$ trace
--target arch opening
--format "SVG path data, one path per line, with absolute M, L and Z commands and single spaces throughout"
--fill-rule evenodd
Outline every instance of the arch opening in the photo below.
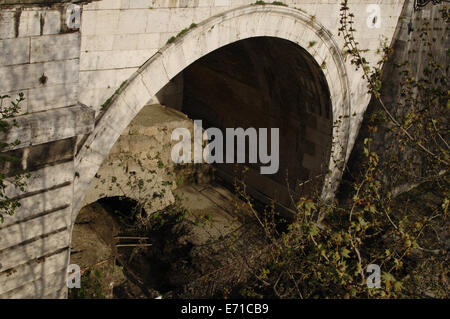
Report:
M 176 165 L 170 162 L 171 145 L 169 139 L 171 131 L 179 127 L 192 128 L 192 120 L 202 120 L 204 129 L 216 127 L 225 132 L 227 128 L 279 128 L 279 168 L 276 174 L 263 176 L 259 171 L 261 163 L 249 164 L 250 170 L 245 180 L 251 195 L 260 202 L 273 199 L 284 207 L 292 207 L 286 183 L 300 196 L 314 189 L 294 186 L 312 178 L 318 183 L 310 183 L 317 191 L 322 188 L 331 150 L 332 116 L 330 93 L 321 68 L 305 50 L 290 41 L 269 37 L 255 37 L 232 43 L 208 54 L 185 69 L 157 94 L 159 102 L 168 106 L 148 105 L 141 110 L 115 144 L 97 173 L 89 192 L 90 201 L 97 199 L 93 194 L 98 194 L 98 201 L 84 208 L 78 218 L 74 230 L 74 248 L 77 252 L 80 238 L 97 237 L 105 243 L 105 231 L 113 246 L 111 251 L 125 269 L 124 275 L 131 273 L 144 283 L 139 287 L 127 276 L 110 292 L 115 298 L 133 296 L 133 291 L 138 291 L 142 297 L 150 297 L 152 289 L 158 293 L 173 293 L 182 287 L 192 284 L 193 278 L 201 278 L 206 270 L 214 272 L 215 267 L 223 267 L 229 251 L 247 241 L 250 233 L 255 246 L 240 249 L 239 254 L 250 255 L 265 245 L 264 237 L 250 216 L 243 214 L 238 223 L 231 221 L 233 214 L 231 193 L 217 184 L 218 178 L 232 189 L 236 171 L 235 164 L 213 164 L 217 178 L 205 178 L 199 188 L 198 172 L 205 171 L 198 167 L 192 172 L 192 165 Z M 149 220 L 135 229 L 126 229 L 128 223 L 136 224 L 135 206 L 140 199 L 143 212 L 140 217 L 147 219 L 146 207 L 151 212 L 156 211 L 169 220 L 168 225 L 154 228 L 158 218 Z M 148 238 L 141 243 L 151 242 L 152 247 L 137 248 L 117 248 L 117 236 Z M 151 183 L 156 181 L 169 186 L 163 193 L 158 186 L 144 194 L 139 187 L 124 187 L 128 182 L 138 185 L 139 178 Z M 177 210 L 175 220 L 171 214 L 178 203 L 184 206 L 186 220 L 175 221 L 181 215 Z M 170 192 L 183 200 L 168 208 L 170 201 L 161 201 Z M 234 243 L 226 248 L 213 244 L 206 254 L 204 247 L 217 241 Z M 96 224 L 98 229 L 88 228 L 82 236 L 85 218 Z M 97 244 L 90 255 L 101 255 L 102 247 Z M 116 226 L 103 230 L 99 225 L 111 223 Z M 185 261 L 186 270 L 177 269 Z M 229 196 L 227 200 L 217 200 L 224 195 Z M 245 159 L 249 159 L 249 150 L 247 146 Z M 232 238 L 240 233 L 238 242 Z M 214 202 L 210 207 L 202 202 Z M 180 178 L 191 181 L 179 183 Z M 237 257 L 235 264 L 241 266 Z M 130 198 L 119 199 L 118 195 Z M 229 267 L 232 274 L 234 266 Z M 139 162 L 141 166 L 132 166 Z
M 121 133 L 145 105 L 168 83 L 191 64 L 215 50 L 238 41 L 258 37 L 273 37 L 290 41 L 297 44 L 310 54 L 321 68 L 328 84 L 332 107 L 332 135 L 333 141 L 328 168 L 329 172 L 326 176 L 321 196 L 326 199 L 332 198 L 338 182 L 342 174 L 342 170 L 346 157 L 350 128 L 348 118 L 351 110 L 349 88 L 345 65 L 338 46 L 329 32 L 319 23 L 303 12 L 290 8 L 267 5 L 265 6 L 248 6 L 234 9 L 210 18 L 199 24 L 174 42 L 165 46 L 143 65 L 117 92 L 106 111 L 98 121 L 93 133 L 87 137 L 75 158 L 75 165 L 78 174 L 74 182 L 75 192 L 73 221 L 81 206 L 87 190 L 95 174 Z
M 245 160 L 249 170 L 246 174 L 252 194 L 264 201 L 273 199 L 285 207 L 292 207 L 288 188 L 296 194 L 311 195 L 312 190 L 321 191 L 327 170 L 331 150 L 332 130 L 332 109 L 329 89 L 321 67 L 305 49 L 290 41 L 273 37 L 256 37 L 238 41 L 220 48 L 201 58 L 182 71 L 170 85 L 157 94 L 162 103 L 182 111 L 192 120 L 202 120 L 203 130 L 214 126 L 222 131 L 225 145 L 226 129 L 268 128 L 268 149 L 271 150 L 270 141 L 271 128 L 279 128 L 279 162 L 278 171 L 274 174 L 263 175 L 259 172 L 262 165 L 260 158 L 256 164 L 249 163 L 249 138 L 246 139 Z M 220 177 L 232 184 L 237 166 L 230 163 L 214 164 Z M 224 162 L 226 158 L 226 149 L 224 145 Z
M 95 176 L 105 161 L 120 142 L 124 132 L 130 132 L 129 125 L 140 118 L 141 112 L 148 111 L 150 122 L 156 124 L 155 109 L 161 110 L 161 105 L 148 105 L 149 101 L 161 103 L 181 111 L 192 119 L 202 119 L 205 128 L 214 127 L 221 129 L 241 127 L 269 128 L 278 127 L 280 131 L 280 165 L 277 173 L 272 176 L 261 176 L 257 165 L 250 165 L 250 178 L 246 182 L 253 186 L 252 196 L 262 201 L 274 199 L 285 207 L 291 206 L 285 184 L 291 185 L 319 176 L 315 189 L 322 189 L 328 194 L 332 193 L 341 172 L 335 163 L 345 158 L 348 135 L 348 122 L 344 120 L 339 126 L 333 125 L 337 119 L 349 114 L 350 106 L 345 68 L 337 46 L 328 32 L 305 14 L 297 10 L 275 6 L 251 6 L 233 10 L 207 20 L 171 44 L 163 48 L 143 65 L 117 92 L 102 117 L 98 119 L 94 132 L 85 140 L 77 155 L 76 162 L 78 176 L 75 180 L 75 202 L 73 222 L 90 185 L 95 184 Z M 217 170 L 229 184 L 233 165 L 217 165 Z M 311 192 L 310 184 L 293 190 L 298 194 Z M 331 145 L 331 139 L 339 138 L 339 146 Z M 286 169 L 290 177 L 286 182 Z M 331 175 L 323 176 L 330 169 Z M 259 240 L 249 240 L 255 244 Z

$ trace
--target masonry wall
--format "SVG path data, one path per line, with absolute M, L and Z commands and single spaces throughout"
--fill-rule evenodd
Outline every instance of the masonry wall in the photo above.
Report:
M 240 6 L 252 4 L 255 0 L 104 0 L 83 6 L 83 15 L 80 66 L 80 81 L 79 100 L 94 109 L 98 115 L 102 104 L 113 94 L 116 89 L 148 59 L 167 43 L 170 38 L 177 35 L 180 31 L 215 15 Z M 369 28 L 366 23 L 370 13 L 366 12 L 368 4 L 373 4 L 372 0 L 350 0 L 350 9 L 357 15 L 354 27 L 362 32 L 357 34 L 360 44 L 369 49 L 368 57 L 369 61 L 377 62 L 376 51 L 383 36 L 389 39 L 394 31 L 403 1 L 385 0 L 380 2 L 382 24 L 380 28 Z M 339 26 L 340 0 L 284 0 L 285 5 L 305 11 L 323 24 L 333 35 L 340 45 L 344 43 L 337 36 Z M 351 78 L 350 86 L 361 91 L 366 90 L 359 75 Z M 361 105 L 361 113 L 368 102 L 367 98 Z
M 17 98 L 20 91 L 26 99 L 21 103 L 20 115 L 15 118 L 18 128 L 0 136 L 1 141 L 11 142 L 19 138 L 21 145 L 8 148 L 7 153 L 19 159 L 14 163 L 2 164 L 1 171 L 8 177 L 20 172 L 28 171 L 32 173 L 24 194 L 8 185 L 6 192 L 8 196 L 18 199 L 21 205 L 12 216 L 6 216 L 0 227 L 0 298 L 58 298 L 66 296 L 65 278 L 70 246 L 74 167 L 73 160 L 77 137 L 89 133 L 93 127 L 93 112 L 78 103 L 78 74 L 81 36 L 79 30 L 70 30 L 65 23 L 66 6 L 57 3 L 46 6 L 33 6 L 44 1 L 18 1 L 2 0 L 0 14 L 0 95 L 8 95 L 12 98 L 3 100 L 3 107 Z
M 271 150 L 270 141 L 271 135 L 270 128 L 279 128 L 279 162 L 278 173 L 267 175 L 260 175 L 261 164 L 246 164 L 250 171 L 246 174 L 248 187 L 262 195 L 275 200 L 286 207 L 293 206 L 288 189 L 305 195 L 313 189 L 322 189 L 324 177 L 327 171 L 331 147 L 332 131 L 332 115 L 329 89 L 321 68 L 307 52 L 291 42 L 274 38 L 257 37 L 236 42 L 221 48 L 195 62 L 183 71 L 184 81 L 183 110 L 190 118 L 203 120 L 203 127 L 219 127 L 224 133 L 227 128 L 269 128 L 267 148 Z M 221 172 L 227 174 L 232 183 L 236 168 L 235 164 L 216 164 Z M 301 188 L 297 185 L 307 180 L 312 180 Z M 248 146 L 246 152 L 246 161 L 249 162 Z
M 390 111 L 400 122 L 409 112 L 414 111 L 410 107 L 406 107 L 401 95 L 401 88 L 399 84 L 402 79 L 402 74 L 396 65 L 409 61 L 411 73 L 416 79 L 423 78 L 423 70 L 427 65 L 429 58 L 423 40 L 421 40 L 420 35 L 428 24 L 432 34 L 429 39 L 433 38 L 437 41 L 433 45 L 433 59 L 448 68 L 444 71 L 448 73 L 450 43 L 448 22 L 443 21 L 440 11 L 445 4 L 434 5 L 430 3 L 416 12 L 413 6 L 415 0 L 407 0 L 404 5 L 398 25 L 392 42 L 393 53 L 390 59 L 383 67 L 383 86 L 381 92 L 381 98 Z M 421 156 L 405 147 L 398 147 L 398 140 L 389 121 L 377 123 L 378 129 L 376 133 L 371 133 L 368 129 L 369 125 L 373 125 L 369 120 L 371 114 L 378 112 L 384 113 L 376 101 L 371 101 L 367 109 L 366 120 L 363 124 L 361 133 L 358 137 L 355 148 L 349 163 L 352 171 L 356 173 L 359 169 L 360 158 L 365 138 L 371 137 L 373 140 L 371 148 L 380 155 L 380 162 L 386 187 L 396 195 L 410 189 L 424 178 L 439 173 L 435 168 L 429 166 L 425 156 Z M 443 118 L 438 121 L 449 121 Z M 445 122 L 441 122 L 444 128 Z M 393 165 L 397 162 L 398 166 Z M 399 171 L 400 166 L 403 170 Z
M 56 0 L 0 0 L 0 94 L 13 96 L 22 91 L 26 99 L 22 104 L 22 114 L 16 118 L 21 129 L 0 135 L 0 141 L 11 142 L 19 138 L 22 144 L 7 150 L 20 159 L 16 164 L 1 168 L 9 176 L 18 171 L 30 170 L 32 174 L 26 193 L 21 194 L 8 187 L 7 194 L 19 198 L 23 206 L 12 216 L 8 216 L 0 227 L 0 298 L 47 297 L 66 297 L 65 277 L 71 233 L 73 182 L 75 174 L 73 158 L 83 137 L 93 130 L 94 116 L 98 115 L 102 105 L 137 68 L 164 46 L 170 38 L 191 25 L 232 8 L 253 3 L 253 0 L 113 0 L 72 2 L 84 3 L 81 30 L 71 29 L 66 24 L 68 2 Z M 362 14 L 356 21 L 356 28 L 361 31 L 360 44 L 372 50 L 369 56 L 370 61 L 376 61 L 375 50 L 382 34 L 389 39 L 394 31 L 402 1 L 386 0 L 381 2 L 382 29 L 368 28 L 366 9 L 371 0 L 353 0 L 350 5 L 353 12 Z M 285 4 L 305 11 L 323 24 L 336 37 L 339 18 L 339 1 L 323 0 L 286 0 Z M 352 90 L 352 104 L 357 106 L 355 112 L 362 115 L 369 100 L 359 73 L 351 72 L 349 79 Z M 350 132 L 355 137 L 358 130 L 358 119 Z M 175 84 L 174 92 L 180 91 Z M 170 92 L 164 96 L 174 96 Z M 342 41 L 335 38 L 341 46 Z
M 190 164 L 175 164 L 171 158 L 171 149 L 178 142 L 171 140 L 172 131 L 177 128 L 187 128 L 194 137 L 194 123 L 184 114 L 171 108 L 156 104 L 144 107 L 126 129 L 122 133 L 98 171 L 88 190 L 82 206 L 93 203 L 102 198 L 113 197 L 126 197 L 133 200 L 142 205 L 148 215 L 165 208 L 176 201 L 172 192 L 185 181 L 194 180 L 201 183 L 201 178 L 207 179 L 208 168 L 206 164 L 201 166 Z M 140 189 L 135 185 L 138 180 L 144 181 L 144 187 Z M 195 148 L 193 142 L 191 149 Z

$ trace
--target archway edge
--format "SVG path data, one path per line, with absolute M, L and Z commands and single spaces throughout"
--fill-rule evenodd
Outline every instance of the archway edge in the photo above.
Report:
M 351 113 L 349 83 L 343 58 L 331 33 L 312 17 L 300 10 L 278 5 L 250 5 L 227 11 L 207 19 L 162 48 L 139 68 L 121 87 L 105 112 L 98 119 L 94 130 L 86 139 L 75 158 L 74 202 L 72 216 L 73 222 L 81 207 L 82 201 L 91 182 L 112 147 L 123 131 L 150 99 L 176 75 L 198 59 L 219 48 L 237 41 L 253 37 L 274 37 L 287 40 L 299 45 L 311 55 L 319 66 L 326 65 L 323 71 L 329 88 L 333 115 L 333 143 L 328 167 L 330 172 L 325 178 L 323 197 L 328 198 L 333 196 L 336 186 L 336 181 L 340 179 L 346 155 L 349 135 L 349 117 Z

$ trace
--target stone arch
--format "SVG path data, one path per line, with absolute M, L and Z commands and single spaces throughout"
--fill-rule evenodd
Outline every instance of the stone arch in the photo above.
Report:
M 348 80 L 345 65 L 339 49 L 330 32 L 308 14 L 296 9 L 274 5 L 251 5 L 231 10 L 209 18 L 161 49 L 139 68 L 123 85 L 104 113 L 97 119 L 94 131 L 87 137 L 76 156 L 75 161 L 76 175 L 74 185 L 74 200 L 72 221 L 74 221 L 79 210 L 85 193 L 100 166 L 123 131 L 149 100 L 180 72 L 195 61 L 213 51 L 228 44 L 251 37 L 275 37 L 288 40 L 301 46 L 316 60 L 317 64 L 326 66 L 323 70 L 329 88 L 332 107 L 333 127 L 333 143 L 328 167 L 330 172 L 326 177 L 323 189 L 323 198 L 331 198 L 342 174 L 342 169 L 346 156 L 349 133 L 350 97 Z

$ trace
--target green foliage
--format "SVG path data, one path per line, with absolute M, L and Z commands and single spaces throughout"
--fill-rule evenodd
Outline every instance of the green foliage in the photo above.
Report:
M 375 67 L 371 66 L 362 54 L 366 51 L 359 48 L 353 23 L 354 15 L 348 11 L 347 0 L 341 3 L 340 35 L 344 37 L 346 54 L 352 64 L 363 71 L 363 80 L 367 82 L 368 91 L 379 104 L 380 110 L 366 115 L 369 136 L 363 141 L 361 170 L 349 181 L 350 189 L 337 200 L 330 202 L 322 200 L 320 196 L 304 196 L 296 199 L 292 193 L 292 204 L 296 209 L 296 214 L 286 230 L 280 231 L 272 216 L 259 219 L 268 240 L 267 261 L 253 269 L 255 276 L 241 293 L 245 297 L 258 298 L 409 298 L 427 297 L 448 298 L 448 253 L 445 242 L 445 233 L 449 228 L 447 216 L 450 199 L 448 128 L 449 109 L 448 67 L 437 62 L 431 30 L 427 23 L 419 36 L 424 45 L 427 61 L 422 73 L 413 71 L 408 62 L 398 65 L 397 69 L 401 76 L 399 103 L 388 107 L 384 104 L 382 90 L 382 66 L 392 54 L 392 49 L 385 44 L 381 51 L 382 57 Z M 392 144 L 399 148 L 409 160 L 403 162 L 385 153 L 377 153 L 373 145 L 373 138 L 379 127 L 388 128 L 393 138 Z M 378 264 L 382 270 L 381 288 L 367 288 L 368 264 Z M 424 174 L 419 177 L 413 175 L 410 164 L 414 158 L 423 158 L 421 166 Z M 245 183 L 241 182 L 236 189 L 246 201 L 252 210 L 255 205 L 246 193 Z M 391 187 L 402 182 L 412 186 L 407 193 L 402 193 Z M 442 22 L 448 23 L 449 10 L 443 5 Z M 390 180 L 385 180 L 386 172 L 391 172 Z M 271 207 L 271 215 L 276 216 L 277 212 Z
M 104 273 L 98 269 L 93 270 L 89 270 L 81 276 L 81 285 L 79 289 L 74 288 L 69 290 L 69 299 L 105 299 L 107 295 L 107 290 L 104 284 Z
M 25 191 L 26 183 L 26 179 L 30 177 L 29 173 L 23 172 L 16 172 L 13 176 L 7 177 L 6 172 L 0 172 L 0 223 L 3 223 L 5 215 L 13 215 L 20 204 L 16 199 L 9 197 L 6 193 L 7 186 L 11 185 L 16 189 L 22 192 Z M 17 122 L 12 118 L 20 112 L 20 103 L 25 100 L 23 93 L 19 93 L 18 98 L 10 101 L 10 105 L 3 105 L 4 100 L 11 97 L 7 95 L 0 96 L 0 131 L 5 134 L 9 132 L 12 127 L 18 127 Z M 21 141 L 17 140 L 11 143 L 0 142 L 0 162 L 4 167 L 8 166 L 3 164 L 18 162 L 18 158 L 2 153 L 9 147 L 19 145 Z M 10 176 L 12 172 L 8 172 Z
M 364 56 L 365 50 L 359 48 L 353 23 L 354 15 L 348 11 L 347 1 L 342 1 L 339 33 L 344 39 L 344 53 L 357 70 L 361 70 L 369 92 L 379 105 L 379 109 L 365 115 L 369 135 L 362 144 L 362 157 L 361 170 L 349 181 L 350 189 L 338 199 L 331 202 L 325 201 L 318 195 L 292 195 L 292 205 L 297 212 L 285 230 L 280 230 L 274 205 L 268 207 L 263 215 L 256 211 L 254 202 L 246 192 L 245 182 L 236 183 L 236 190 L 246 201 L 263 230 L 267 241 L 264 263 L 252 265 L 253 276 L 241 293 L 244 297 L 261 298 L 386 298 L 448 297 L 448 251 L 445 247 L 444 232 L 449 228 L 447 215 L 450 202 L 448 167 L 450 159 L 448 142 L 449 96 L 447 67 L 437 62 L 433 49 L 434 39 L 429 28 L 425 27 L 420 38 L 426 51 L 427 63 L 419 79 L 407 61 L 396 66 L 401 78 L 400 84 L 401 92 L 398 104 L 387 107 L 383 100 L 382 90 L 383 78 L 382 67 L 392 54 L 392 49 L 385 44 L 381 49 L 382 57 L 375 66 L 371 65 Z M 393 137 L 393 144 L 404 153 L 407 160 L 401 161 L 391 157 L 388 153 L 378 152 L 374 146 L 374 136 L 380 128 L 387 128 Z M 182 220 L 187 214 L 186 210 L 175 205 L 164 211 L 151 214 L 146 223 L 157 229 Z M 139 194 L 144 194 L 147 187 L 154 188 L 152 179 L 143 180 L 137 172 L 128 172 L 128 165 L 123 165 L 130 177 L 127 186 Z M 367 268 L 370 264 L 378 264 L 382 271 L 381 288 L 367 288 Z M 411 160 L 417 157 L 425 158 L 421 167 L 425 174 L 412 180 Z M 415 187 L 407 193 L 401 194 L 390 187 L 402 181 Z M 143 206 L 149 199 L 144 196 L 137 203 L 136 214 L 142 214 Z M 206 215 L 196 221 L 196 226 L 209 221 L 211 217 Z M 442 15 L 443 21 L 448 23 L 448 10 L 445 6 Z M 157 169 L 163 169 L 164 165 L 157 154 L 156 160 Z M 185 29 L 168 42 L 174 41 L 190 29 Z M 347 120 L 349 116 L 339 119 L 338 125 Z M 386 179 L 387 168 L 394 172 Z M 308 47 L 313 47 L 316 43 L 312 40 Z M 433 189 L 433 196 L 426 195 Z M 177 184 L 182 184 L 184 180 L 177 180 Z M 401 109 L 406 112 L 392 112 Z M 264 1 L 254 3 L 264 5 Z M 143 171 L 148 169 L 140 165 Z

